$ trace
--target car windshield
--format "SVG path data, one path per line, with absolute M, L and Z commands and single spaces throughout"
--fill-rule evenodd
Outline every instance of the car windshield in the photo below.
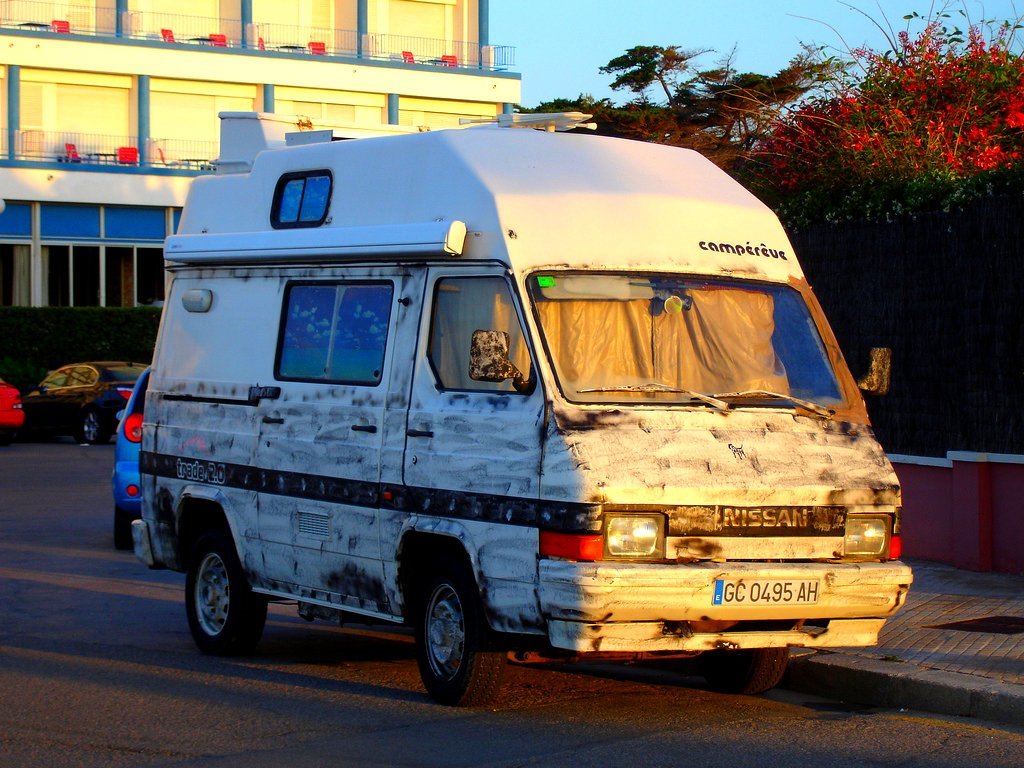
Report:
M 528 284 L 548 351 L 564 395 L 573 402 L 685 402 L 723 410 L 740 405 L 802 407 L 824 414 L 843 401 L 839 386 L 818 331 L 801 294 L 791 287 L 736 280 L 713 280 L 649 274 L 564 273 L 554 272 L 530 276 Z

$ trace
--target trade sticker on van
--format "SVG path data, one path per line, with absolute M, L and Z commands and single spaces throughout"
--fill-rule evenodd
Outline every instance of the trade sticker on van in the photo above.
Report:
M 714 583 L 713 605 L 809 605 L 818 603 L 820 588 L 819 580 L 771 580 L 753 581 L 741 579 L 718 579 Z

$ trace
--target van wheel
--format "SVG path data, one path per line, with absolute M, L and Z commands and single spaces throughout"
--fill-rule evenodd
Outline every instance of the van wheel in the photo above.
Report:
M 454 706 L 477 706 L 490 702 L 500 690 L 506 662 L 505 652 L 488 648 L 489 634 L 475 581 L 463 567 L 443 570 L 431 579 L 424 593 L 425 598 L 416 625 L 416 652 L 421 677 L 429 695 L 442 704 Z
M 114 512 L 113 532 L 115 548 L 119 550 L 125 550 L 133 548 L 132 523 L 136 516 L 121 509 L 115 505 Z
M 253 593 L 243 573 L 230 535 L 226 531 L 216 530 L 202 534 L 195 547 L 186 577 L 185 598 L 187 618 L 194 641 L 202 652 L 213 655 L 241 655 L 249 653 L 256 647 L 262 635 L 267 613 L 267 599 Z
M 87 408 L 80 416 L 76 439 L 81 443 L 87 443 L 96 445 L 105 444 L 109 441 L 110 435 L 101 413 L 94 408 Z
M 789 648 L 758 649 L 729 651 L 714 651 L 705 653 L 701 656 L 703 676 L 713 690 L 725 693 L 742 694 L 758 694 L 770 690 L 780 683 L 788 666 Z

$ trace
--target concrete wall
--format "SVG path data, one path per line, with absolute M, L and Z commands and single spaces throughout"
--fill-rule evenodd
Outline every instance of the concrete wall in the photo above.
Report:
M 903 551 L 905 556 L 939 561 L 970 570 L 1024 574 L 1024 456 L 959 452 L 950 452 L 945 459 L 890 455 L 903 488 Z

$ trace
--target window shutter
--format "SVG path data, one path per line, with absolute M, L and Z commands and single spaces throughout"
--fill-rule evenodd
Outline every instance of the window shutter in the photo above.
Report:
M 31 82 L 21 82 L 21 101 L 20 105 L 21 111 L 21 130 L 44 130 L 44 112 L 43 103 L 44 97 L 43 90 L 46 84 Z

